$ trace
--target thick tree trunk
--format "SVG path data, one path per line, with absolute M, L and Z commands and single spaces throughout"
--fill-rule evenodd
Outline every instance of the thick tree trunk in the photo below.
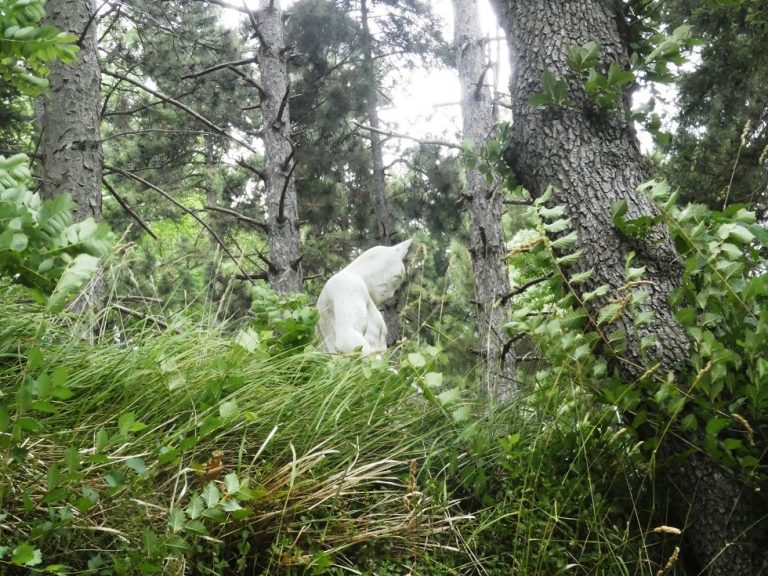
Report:
M 466 169 L 467 193 L 470 199 L 470 251 L 474 273 L 475 298 L 477 303 L 477 328 L 479 336 L 479 348 L 486 360 L 483 381 L 484 391 L 488 397 L 501 401 L 510 399 L 516 391 L 514 352 L 510 349 L 505 350 L 504 324 L 507 320 L 507 309 L 502 299 L 510 290 L 507 267 L 503 258 L 505 251 L 501 220 L 503 209 L 504 190 L 496 179 L 490 185 L 478 169 Z M 485 40 L 481 37 L 476 0 L 454 0 L 456 55 L 462 94 L 463 138 L 473 142 L 476 150 L 496 133 L 492 97 L 489 87 L 483 84 L 487 71 L 484 46 Z
M 81 39 L 76 61 L 69 64 L 54 62 L 49 75 L 49 93 L 42 98 L 41 107 L 42 138 L 41 143 L 43 177 L 41 195 L 45 199 L 68 193 L 76 204 L 75 220 L 79 222 L 91 217 L 98 221 L 102 218 L 101 182 L 103 163 L 100 135 L 100 69 L 97 51 L 97 25 L 95 0 L 50 0 L 46 6 L 46 23 L 53 25 L 63 31 L 75 34 Z M 89 307 L 99 309 L 106 290 L 102 275 L 99 271 L 68 309 L 73 312 L 82 313 Z
M 97 20 L 94 16 L 96 8 L 94 0 L 50 0 L 46 6 L 46 22 L 82 38 L 76 61 L 69 64 L 53 63 L 49 77 L 50 91 L 43 99 L 42 110 L 43 132 L 41 146 L 43 161 L 43 177 L 42 196 L 48 199 L 68 192 L 77 205 L 75 219 L 81 221 L 89 217 L 100 220 L 102 204 L 101 193 L 102 157 L 100 137 L 100 70 L 96 48 Z
M 268 273 L 270 285 L 280 294 L 301 291 L 303 278 L 300 260 L 300 244 L 297 197 L 293 175 L 295 164 L 292 141 L 289 105 L 289 92 L 290 88 L 287 70 L 288 51 L 285 44 L 283 32 L 283 13 L 276 1 L 258 12 L 259 31 L 261 43 L 258 54 L 258 61 L 263 91 L 261 95 L 261 107 L 265 147 L 265 178 L 267 193 L 267 223 L 271 265 Z
M 377 131 L 382 129 L 378 113 L 378 80 L 373 52 L 373 40 L 369 25 L 369 10 L 367 0 L 361 0 L 361 25 L 365 80 L 367 86 L 366 107 L 369 126 L 374 129 L 369 132 L 373 169 L 372 194 L 375 205 L 377 232 L 377 239 L 379 244 L 388 246 L 392 244 L 391 216 L 388 202 L 381 136 Z M 387 346 L 392 346 L 399 339 L 401 330 L 400 315 L 403 289 L 401 287 L 394 296 L 383 303 L 381 312 L 387 327 Z
M 644 309 L 656 313 L 653 321 L 637 331 L 629 318 L 625 313 L 611 329 L 618 327 L 626 333 L 626 351 L 621 362 L 622 372 L 630 381 L 644 372 L 645 367 L 658 363 L 663 372 L 684 366 L 690 346 L 667 301 L 682 271 L 667 230 L 657 226 L 648 238 L 638 242 L 621 234 L 612 223 L 611 202 L 625 199 L 629 206 L 628 218 L 657 214 L 654 204 L 635 188 L 649 178 L 632 127 L 622 106 L 617 112 L 598 109 L 588 100 L 580 81 L 569 81 L 568 97 L 574 104 L 561 107 L 535 107 L 528 100 L 541 90 L 542 71 L 548 70 L 561 80 L 569 77 L 566 48 L 595 40 L 603 46 L 603 65 L 615 61 L 625 65 L 628 59 L 619 31 L 621 3 L 611 0 L 497 0 L 508 34 L 512 64 L 511 92 L 513 96 L 514 134 L 504 157 L 533 196 L 541 195 L 550 184 L 554 189 L 554 204 L 564 204 L 579 236 L 579 246 L 585 253 L 572 272 L 594 268 L 591 280 L 581 288 L 586 292 L 606 283 L 613 290 L 592 306 L 592 313 L 618 295 L 626 296 L 629 290 L 645 289 L 650 295 Z M 673 495 L 671 507 L 691 549 L 686 550 L 704 572 L 712 575 L 757 574 L 764 551 L 751 555 L 748 542 L 754 534 L 753 517 L 755 496 L 728 473 L 698 454 L 672 469 L 662 480 Z M 624 256 L 631 251 L 637 254 L 633 266 L 646 266 L 646 284 L 634 288 L 626 285 Z M 659 456 L 681 455 L 684 445 L 664 438 Z M 640 351 L 640 338 L 652 334 L 656 336 L 656 345 L 643 356 Z

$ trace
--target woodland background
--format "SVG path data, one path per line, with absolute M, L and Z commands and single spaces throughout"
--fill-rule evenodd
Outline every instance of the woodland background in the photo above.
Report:
M 762 574 L 768 567 L 765 437 L 768 430 L 768 327 L 765 212 L 768 189 L 768 9 L 758 0 L 496 0 L 494 7 L 507 38 L 512 74 L 509 87 L 496 88 L 474 1 L 454 0 L 453 39 L 427 2 L 301 0 L 288 6 L 189 1 L 0 0 L 0 574 Z M 384 358 L 330 357 L 316 349 L 314 300 L 325 281 L 365 248 L 413 238 L 406 285 L 384 309 L 393 348 Z M 394 132 L 379 117 L 402 70 L 453 68 L 461 82 L 463 127 L 455 141 L 414 139 Z M 637 144 L 638 129 L 653 136 L 653 150 L 644 155 Z M 223 26 L 223 11 L 241 14 L 241 26 Z

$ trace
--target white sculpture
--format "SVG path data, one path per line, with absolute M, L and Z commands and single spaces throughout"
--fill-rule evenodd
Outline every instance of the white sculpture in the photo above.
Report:
M 404 260 L 412 240 L 408 240 L 393 246 L 375 246 L 364 252 L 346 267 L 328 280 L 316 302 L 319 313 L 318 332 L 323 348 L 330 353 L 348 353 L 360 348 L 364 356 L 386 350 L 387 328 L 378 307 L 386 300 L 392 297 L 405 278 Z

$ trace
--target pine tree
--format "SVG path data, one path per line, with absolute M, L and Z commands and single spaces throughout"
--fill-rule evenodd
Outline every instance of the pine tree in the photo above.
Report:
M 497 177 L 489 183 L 475 166 L 466 170 L 467 194 L 469 201 L 469 242 L 474 274 L 475 299 L 477 304 L 477 329 L 479 337 L 479 349 L 486 361 L 486 368 L 483 372 L 483 390 L 487 397 L 502 401 L 510 399 L 516 389 L 514 351 L 508 347 L 503 327 L 507 320 L 506 307 L 506 296 L 510 290 L 507 267 L 504 261 L 505 246 L 501 219 L 505 192 Z M 477 4 L 475 0 L 454 0 L 455 28 L 455 45 L 462 95 L 463 138 L 472 142 L 476 155 L 485 141 L 492 138 L 496 131 L 492 96 L 485 80 L 488 69 L 485 56 L 485 39 L 481 36 Z

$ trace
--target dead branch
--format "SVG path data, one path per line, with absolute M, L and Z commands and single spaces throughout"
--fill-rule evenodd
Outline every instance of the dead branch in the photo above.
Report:
M 222 63 L 220 63 L 200 71 L 188 74 L 181 77 L 181 80 L 193 78 L 197 78 L 202 76 L 225 68 L 229 68 L 257 62 L 258 58 L 257 56 L 251 56 L 253 57 Z
M 240 221 L 252 224 L 265 232 L 269 231 L 265 223 L 253 218 L 247 216 L 231 209 L 211 205 L 207 205 L 203 208 L 210 211 L 219 212 L 233 217 Z
M 231 135 L 226 131 L 187 106 L 175 99 L 165 95 L 145 85 L 134 79 L 115 72 L 105 70 L 101 73 L 127 82 L 180 109 L 189 114 L 212 130 L 224 136 L 257 155 L 259 153 L 249 145 L 235 137 Z
M 262 181 L 266 182 L 267 178 L 265 172 L 253 166 L 242 159 L 237 159 L 236 164 L 252 172 L 258 176 Z
M 194 211 L 189 209 L 166 192 L 160 188 L 137 175 L 119 168 L 105 165 L 103 169 L 120 174 L 141 184 L 155 191 L 196 220 L 202 226 L 208 231 L 217 243 L 232 260 L 240 271 L 244 274 L 248 274 L 242 267 L 240 263 L 225 244 L 215 231 L 197 215 Z
M 164 329 L 168 329 L 169 325 L 165 322 L 159 319 L 154 317 L 132 309 L 119 304 L 113 303 L 110 307 L 114 309 L 132 316 L 142 319 L 148 320 L 156 324 Z
M 257 89 L 260 98 L 263 98 L 265 94 L 264 88 L 257 82 L 241 70 L 233 66 L 227 67 L 243 79 L 249 84 Z
M 437 140 L 426 140 L 404 134 L 386 131 L 362 124 L 355 121 L 352 121 L 356 126 L 367 131 L 374 132 L 387 137 L 392 138 L 411 140 L 423 145 L 435 145 L 460 150 L 461 148 L 459 145 L 445 141 Z
M 126 213 L 137 222 L 139 226 L 149 234 L 154 240 L 158 240 L 158 238 L 148 225 L 140 217 L 117 192 L 105 178 L 102 178 L 102 182 L 105 187 L 121 206 Z
M 293 163 L 285 179 L 281 193 L 279 204 L 279 208 L 277 220 L 278 223 L 281 224 L 285 221 L 284 210 L 286 193 L 291 179 L 295 170 L 297 163 Z
M 523 293 L 529 288 L 534 286 L 547 280 L 553 277 L 553 273 L 549 273 L 534 279 L 503 295 L 500 299 L 500 304 L 506 304 L 507 301 L 513 297 Z
M 286 89 L 281 101 L 278 111 L 276 115 L 275 122 L 280 122 L 286 106 L 288 102 L 288 98 L 290 91 L 290 80 L 286 86 Z

